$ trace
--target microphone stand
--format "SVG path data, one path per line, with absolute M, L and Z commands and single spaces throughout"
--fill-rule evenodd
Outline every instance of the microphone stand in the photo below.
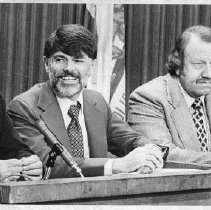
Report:
M 49 157 L 46 164 L 46 169 L 43 177 L 43 181 L 44 180 L 50 179 L 49 178 L 51 171 L 55 164 L 56 159 L 62 152 L 62 150 L 60 149 L 62 149 L 58 143 L 55 143 L 52 147 L 50 152 L 49 153 Z
M 49 154 L 49 158 L 46 165 L 47 166 L 43 179 L 48 179 L 50 175 L 51 171 L 51 170 L 55 164 L 56 157 L 60 155 L 69 167 L 74 169 L 76 172 L 76 173 L 80 175 L 80 177 L 84 178 L 84 176 L 82 173 L 81 169 L 80 169 L 75 161 L 66 148 L 59 142 L 51 131 L 47 127 L 42 119 L 36 118 L 35 121 L 37 126 L 41 132 L 46 138 L 52 147 L 52 148 Z

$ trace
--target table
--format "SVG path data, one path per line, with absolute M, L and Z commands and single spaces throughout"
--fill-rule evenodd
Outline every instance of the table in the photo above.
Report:
M 40 181 L 11 182 L 0 184 L 0 195 L 1 203 L 34 203 L 39 204 L 43 203 L 48 204 L 68 204 L 81 205 L 86 204 L 117 205 L 135 205 L 140 204 L 144 205 L 148 204 L 155 205 L 176 205 L 211 205 L 211 170 L 197 170 L 195 171 L 177 171 L 161 173 L 157 173 L 149 175 L 125 174 L 97 177 L 75 178 L 55 179 Z

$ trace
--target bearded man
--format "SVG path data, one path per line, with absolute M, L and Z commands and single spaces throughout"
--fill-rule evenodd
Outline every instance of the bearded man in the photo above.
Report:
M 43 83 L 37 84 L 27 91 L 14 98 L 9 105 L 9 113 L 21 138 L 40 158 L 45 166 L 51 148 L 46 141 L 45 136 L 41 133 L 34 120 L 34 115 L 39 116 L 56 137 L 66 148 L 78 164 L 85 176 L 109 175 L 114 173 L 129 172 L 137 170 L 141 172 L 150 172 L 157 168 L 162 167 L 163 163 L 160 148 L 155 145 L 150 144 L 146 144 L 144 139 L 140 139 L 140 135 L 132 130 L 126 123 L 119 119 L 112 113 L 110 108 L 101 94 L 95 91 L 86 89 L 87 83 L 91 70 L 95 68 L 96 62 L 97 50 L 96 41 L 92 34 L 81 25 L 63 25 L 50 35 L 45 44 L 44 55 L 45 68 L 49 75 L 49 81 Z M 76 173 L 68 167 L 61 157 L 58 157 L 51 172 L 50 178 L 75 177 Z M 121 158 L 109 159 L 107 158 L 108 151 Z

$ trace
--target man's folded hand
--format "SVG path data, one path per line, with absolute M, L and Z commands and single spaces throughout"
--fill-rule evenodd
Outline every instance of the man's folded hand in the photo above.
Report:
M 22 161 L 17 159 L 10 159 L 8 160 L 0 160 L 0 178 L 8 177 L 7 181 L 15 181 L 21 176 L 19 176 L 22 170 Z
M 112 167 L 112 170 L 113 174 L 120 173 L 125 173 L 137 171 L 141 173 L 151 173 L 157 168 L 162 168 L 163 166 L 162 152 L 160 148 L 157 146 L 153 144 L 148 144 L 143 147 L 140 147 L 136 148 L 123 158 L 114 159 Z
M 30 179 L 35 180 L 40 180 L 42 177 L 42 163 L 39 158 L 38 156 L 34 155 L 33 155 L 29 157 L 25 157 L 21 159 L 23 165 L 22 174 L 26 175 L 30 177 Z

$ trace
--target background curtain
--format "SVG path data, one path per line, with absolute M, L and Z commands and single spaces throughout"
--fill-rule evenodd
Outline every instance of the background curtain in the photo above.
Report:
M 211 5 L 143 5 L 125 5 L 125 16 L 126 38 L 125 43 L 126 47 L 125 51 L 126 63 L 126 100 L 128 100 L 128 96 L 135 88 L 148 81 L 160 75 L 166 74 L 165 65 L 168 55 L 173 47 L 176 37 L 189 26 L 201 24 L 202 25 L 211 26 Z
M 26 90 L 38 82 L 46 81 L 48 75 L 44 72 L 42 58 L 44 42 L 49 35 L 53 31 L 59 26 L 63 24 L 77 23 L 83 25 L 91 31 L 96 34 L 96 27 L 93 19 L 87 9 L 85 4 L 57 4 L 13 3 L 0 3 L 0 76 L 0 91 L 4 94 L 7 103 L 16 95 Z M 189 26 L 199 24 L 211 26 L 211 5 L 157 5 L 153 4 L 147 5 L 141 4 L 124 5 L 125 29 L 126 83 L 126 100 L 133 90 L 140 85 L 158 76 L 166 73 L 164 66 L 168 55 L 174 43 L 176 36 Z
M 52 32 L 58 27 L 63 24 L 77 23 L 83 25 L 88 29 L 95 33 L 93 24 L 95 24 L 90 14 L 86 9 L 86 5 L 80 4 L 81 5 L 73 4 L 42 4 L 20 3 L 16 4 L 10 3 L 1 3 L 0 6 L 0 77 L 0 90 L 5 97 L 7 103 L 16 95 L 26 90 L 35 84 L 35 83 L 44 81 L 48 78 L 47 75 L 43 69 L 43 49 L 45 41 Z

